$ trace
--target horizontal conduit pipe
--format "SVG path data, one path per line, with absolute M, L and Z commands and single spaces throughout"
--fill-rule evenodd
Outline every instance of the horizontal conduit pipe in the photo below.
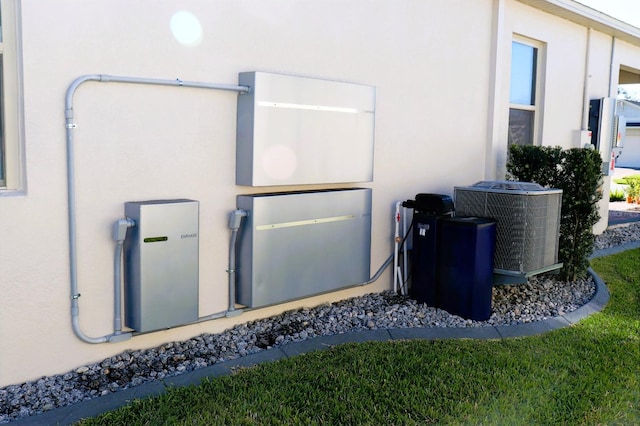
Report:
M 78 299 L 80 295 L 78 288 L 77 269 L 76 222 L 75 214 L 76 206 L 74 160 L 74 148 L 72 131 L 75 127 L 73 112 L 73 96 L 80 85 L 90 81 L 171 86 L 230 91 L 241 93 L 249 93 L 250 87 L 243 86 L 184 81 L 179 79 L 169 80 L 115 76 L 95 74 L 81 76 L 75 79 L 66 91 L 65 106 L 67 161 L 68 228 L 69 250 L 70 287 L 71 299 L 71 319 L 73 331 L 80 340 L 93 344 L 122 341 L 131 337 L 131 333 L 121 333 L 118 329 L 119 319 L 114 319 L 114 334 L 95 338 L 84 334 L 79 325 L 79 310 Z M 113 311 L 120 312 L 116 305 Z

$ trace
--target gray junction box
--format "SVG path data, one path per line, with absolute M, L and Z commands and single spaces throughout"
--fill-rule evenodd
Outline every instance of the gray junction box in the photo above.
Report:
M 199 256 L 199 201 L 176 199 L 125 203 L 125 215 L 135 221 L 135 226 L 129 229 L 124 244 L 125 325 L 141 332 L 163 329 L 195 322 L 198 318 Z

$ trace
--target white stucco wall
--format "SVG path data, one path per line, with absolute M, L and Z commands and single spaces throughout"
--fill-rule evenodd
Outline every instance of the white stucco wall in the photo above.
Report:
M 374 182 L 348 185 L 373 188 L 372 275 L 392 252 L 393 204 L 421 192 L 452 193 L 454 185 L 469 185 L 501 170 L 485 170 L 485 158 L 505 154 L 510 52 L 499 65 L 503 79 L 496 82 L 498 126 L 503 126 L 504 144 L 487 141 L 491 75 L 492 0 L 405 1 L 204 1 L 200 0 L 132 1 L 63 0 L 54 2 L 22 2 L 26 169 L 29 189 L 25 196 L 0 198 L 0 387 L 66 371 L 128 349 L 146 348 L 208 332 L 217 332 L 239 323 L 291 309 L 390 288 L 392 280 L 388 271 L 374 284 L 253 311 L 240 316 L 138 336 L 124 343 L 92 345 L 81 342 L 71 331 L 64 114 L 64 98 L 68 85 L 81 74 L 104 74 L 236 84 L 239 71 L 267 71 L 372 85 L 377 88 Z M 228 215 L 238 194 L 287 190 L 324 188 L 329 186 L 249 188 L 234 185 L 236 94 L 193 89 L 89 83 L 79 89 L 74 100 L 75 119 L 77 220 L 80 323 L 86 335 L 101 336 L 112 332 L 112 257 L 111 224 L 123 216 L 123 203 L 129 201 L 184 197 L 200 200 L 200 316 L 225 310 L 227 298 Z M 543 142 L 554 145 L 576 146 L 581 120 L 586 29 L 510 0 L 505 2 L 504 27 L 498 41 L 508 54 L 513 32 L 547 43 L 544 103 Z M 169 26 L 172 16 L 183 9 L 196 15 L 203 29 L 202 41 L 194 47 L 178 43 Z M 609 49 L 592 51 L 593 75 L 608 67 Z M 592 92 L 603 90 L 600 77 Z

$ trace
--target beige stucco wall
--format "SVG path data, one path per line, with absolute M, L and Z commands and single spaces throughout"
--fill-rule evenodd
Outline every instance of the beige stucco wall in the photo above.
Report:
M 502 172 L 499 164 L 487 171 L 485 159 L 505 153 L 511 34 L 516 33 L 547 43 L 544 107 L 543 141 L 568 147 L 578 145 L 573 133 L 580 129 L 586 29 L 510 0 L 504 3 L 504 25 L 498 40 L 504 54 L 499 65 L 503 79 L 493 82 L 490 59 L 494 0 L 405 1 L 205 1 L 201 0 L 135 1 L 62 0 L 54 2 L 22 2 L 26 169 L 29 189 L 25 196 L 0 198 L 0 387 L 66 371 L 128 349 L 146 348 L 208 332 L 219 332 L 236 324 L 291 309 L 390 288 L 392 280 L 388 271 L 374 284 L 258 310 L 235 317 L 138 336 L 124 343 L 93 345 L 81 342 L 71 331 L 70 314 L 64 99 L 68 85 L 81 74 L 104 74 L 236 84 L 239 71 L 267 71 L 372 85 L 377 88 L 374 182 L 355 185 L 373 188 L 372 275 L 392 252 L 393 204 L 422 192 L 452 193 L 454 185 L 465 185 Z M 276 190 L 312 189 L 326 186 L 251 188 L 234 185 L 236 94 L 225 92 L 87 82 L 78 91 L 74 100 L 75 117 L 78 271 L 81 328 L 88 336 L 101 336 L 112 332 L 112 257 L 111 224 L 122 216 L 125 201 L 184 197 L 200 200 L 200 316 L 225 310 L 227 298 L 228 213 L 235 208 L 235 195 Z M 204 29 L 201 43 L 191 46 L 179 43 L 170 31 L 170 19 L 180 9 L 192 12 Z M 502 118 L 494 121 L 503 128 L 504 144 L 487 141 L 490 107 Z M 604 47 L 592 51 L 593 74 L 597 75 L 610 56 Z M 496 102 L 489 105 L 490 85 L 496 86 Z M 593 94 L 602 90 L 602 81 L 593 85 Z

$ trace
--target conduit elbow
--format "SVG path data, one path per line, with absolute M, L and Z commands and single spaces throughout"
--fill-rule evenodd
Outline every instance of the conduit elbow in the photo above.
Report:
M 124 241 L 126 235 L 127 229 L 135 226 L 135 220 L 128 218 L 124 218 L 126 219 L 121 219 L 115 222 L 113 226 L 113 240 L 119 243 Z
M 87 337 L 81 330 L 79 324 L 79 320 L 77 316 L 72 316 L 72 327 L 75 334 L 79 339 L 87 343 L 98 344 L 107 342 L 107 337 L 105 336 L 97 338 Z
M 229 227 L 232 231 L 237 231 L 240 227 L 242 219 L 248 215 L 247 211 L 241 209 L 237 209 L 233 211 L 232 211 L 230 216 Z

